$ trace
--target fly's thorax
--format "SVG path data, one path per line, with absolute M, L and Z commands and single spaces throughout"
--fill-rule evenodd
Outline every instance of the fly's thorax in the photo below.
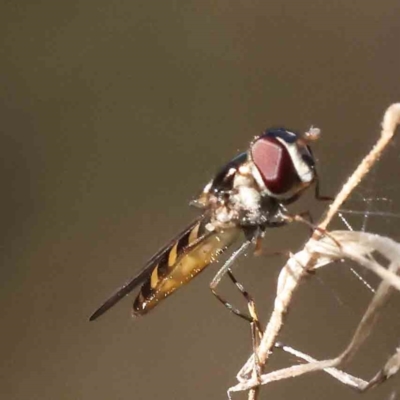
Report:
M 244 152 L 237 155 L 220 169 L 212 180 L 207 183 L 200 195 L 192 204 L 200 208 L 217 208 L 221 206 L 221 202 L 224 202 L 227 196 L 229 196 L 232 191 L 238 170 L 247 162 L 248 156 L 248 152 Z M 223 209 L 221 212 L 221 218 L 223 215 Z
M 239 219 L 239 215 L 237 210 L 228 202 L 221 202 L 212 209 L 211 216 L 211 220 L 212 228 L 216 230 L 223 230 L 232 228 L 239 225 L 238 223 Z
M 250 161 L 248 161 L 238 168 L 233 181 L 233 188 L 229 198 L 229 205 L 237 221 L 241 224 L 245 222 L 245 224 L 258 224 L 260 218 L 262 195 L 258 184 L 254 177 L 253 171 L 254 169 L 254 164 Z
M 276 201 L 261 187 L 255 176 L 257 169 L 255 165 L 251 160 L 248 160 L 237 166 L 233 174 L 232 168 L 224 170 L 229 176 L 229 187 L 226 180 L 219 178 L 220 181 L 224 182 L 224 190 L 220 190 L 216 185 L 214 180 L 207 184 L 197 202 L 203 208 L 207 208 L 210 212 L 213 226 L 218 230 L 231 228 L 235 226 L 262 225 L 277 212 Z

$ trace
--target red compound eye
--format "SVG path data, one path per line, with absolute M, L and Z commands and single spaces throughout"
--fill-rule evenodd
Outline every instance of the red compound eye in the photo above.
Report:
M 251 148 L 251 153 L 253 161 L 260 173 L 267 189 L 273 194 L 280 195 L 290 191 L 292 189 L 299 184 L 299 178 L 291 157 L 285 145 L 280 142 L 276 137 L 268 136 L 262 136 L 254 142 Z

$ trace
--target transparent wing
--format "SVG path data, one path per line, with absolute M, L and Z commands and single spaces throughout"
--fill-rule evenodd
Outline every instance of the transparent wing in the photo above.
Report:
M 89 320 L 92 321 L 98 318 L 138 286 L 147 280 L 151 274 L 154 268 L 164 256 L 164 255 L 170 251 L 172 247 L 186 235 L 200 222 L 206 218 L 206 215 L 202 215 L 196 219 L 187 227 L 162 248 L 148 261 L 140 272 L 115 291 L 90 317 Z

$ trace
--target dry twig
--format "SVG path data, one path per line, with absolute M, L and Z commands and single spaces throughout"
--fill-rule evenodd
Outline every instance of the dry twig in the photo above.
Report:
M 321 231 L 325 230 L 342 205 L 379 159 L 382 153 L 392 139 L 396 128 L 400 123 L 400 102 L 390 106 L 384 115 L 381 134 L 377 142 L 368 155 L 364 158 L 337 195 L 309 241 L 305 245 L 303 249 L 290 258 L 282 269 L 278 279 L 277 290 L 273 311 L 258 348 L 257 356 L 261 371 L 265 365 L 269 354 L 277 343 L 278 336 L 282 327 L 285 314 L 291 302 L 293 294 L 299 283 L 309 270 L 318 268 L 338 259 L 348 258 L 373 271 L 383 279 L 379 287 L 348 345 L 338 357 L 328 360 L 318 361 L 309 356 L 292 349 L 286 346 L 286 351 L 290 351 L 308 363 L 297 365 L 273 372 L 257 377 L 254 371 L 254 355 L 250 357 L 237 375 L 239 383 L 228 390 L 229 397 L 232 392 L 249 390 L 249 399 L 256 399 L 260 385 L 318 370 L 324 370 L 342 382 L 360 391 L 366 390 L 380 383 L 396 373 L 400 366 L 400 350 L 396 351 L 386 364 L 370 382 L 357 378 L 336 369 L 335 367 L 351 358 L 367 336 L 372 326 L 378 311 L 382 308 L 393 288 L 400 290 L 400 278 L 396 275 L 399 266 L 400 245 L 387 238 L 365 233 L 341 231 L 333 232 L 321 239 Z M 370 257 L 373 251 L 378 251 L 391 261 L 388 269 L 381 266 Z

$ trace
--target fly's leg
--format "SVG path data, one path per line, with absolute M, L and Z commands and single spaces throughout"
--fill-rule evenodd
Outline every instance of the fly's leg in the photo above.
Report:
M 332 201 L 335 199 L 333 198 L 334 197 L 321 195 L 320 190 L 320 180 L 317 174 L 316 175 L 315 182 L 315 189 L 314 196 L 316 200 L 321 201 Z M 316 173 L 316 171 L 314 172 Z
M 251 325 L 252 343 L 254 358 L 254 369 L 256 373 L 258 379 L 261 375 L 261 370 L 257 352 L 263 332 L 255 305 L 255 302 L 253 298 L 240 282 L 238 282 L 230 269 L 227 272 L 228 276 L 246 300 L 250 316 L 252 320 L 250 324 Z
M 217 293 L 216 289 L 222 278 L 229 271 L 231 267 L 234 263 L 241 255 L 245 254 L 248 249 L 252 244 L 252 240 L 247 240 L 234 252 L 232 254 L 220 269 L 214 277 L 210 284 L 210 288 L 212 292 L 219 301 L 231 312 L 243 319 L 251 323 L 254 321 L 250 314 L 250 316 L 241 312 L 241 311 L 228 302 Z
M 237 281 L 237 280 L 230 269 L 226 272 L 231 280 L 246 300 L 251 322 L 254 326 L 257 334 L 257 337 L 260 338 L 262 333 L 262 329 L 260 323 L 256 309 L 254 300 L 252 297 L 240 282 Z
M 246 253 L 246 252 L 254 240 L 248 240 L 242 244 L 238 250 L 236 250 L 219 270 L 210 284 L 211 291 L 222 304 L 230 311 L 234 314 L 251 323 L 252 342 L 254 357 L 254 368 L 257 378 L 261 375 L 260 365 L 258 361 L 257 351 L 262 334 L 262 329 L 259 320 L 257 312 L 255 308 L 255 303 L 252 297 L 243 286 L 234 276 L 230 267 L 233 265 L 237 258 Z M 245 314 L 228 302 L 217 293 L 216 288 L 225 274 L 229 275 L 228 276 L 242 294 L 246 300 L 249 312 L 249 315 Z M 257 235 L 254 235 L 253 239 L 257 240 Z
M 286 221 L 286 223 L 296 222 L 300 222 L 305 224 L 311 228 L 312 232 L 317 232 L 322 236 L 326 236 L 330 238 L 339 248 L 341 248 L 341 244 L 334 238 L 324 229 L 317 226 L 310 222 L 310 216 L 311 216 L 309 212 L 304 212 L 299 214 L 295 214 L 293 215 L 287 212 L 286 208 L 285 207 L 281 205 L 280 210 L 281 208 L 281 214 L 282 218 Z

